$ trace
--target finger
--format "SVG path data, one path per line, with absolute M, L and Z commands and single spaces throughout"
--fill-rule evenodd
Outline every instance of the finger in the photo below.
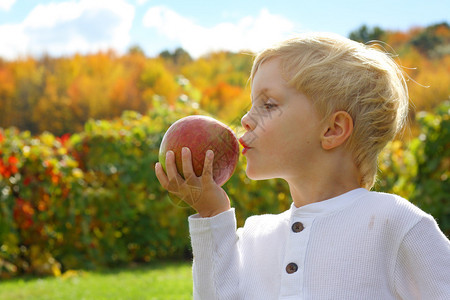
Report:
M 202 174 L 202 178 L 212 178 L 213 176 L 213 170 L 214 152 L 211 150 L 209 150 L 206 152 L 204 165 Z
M 169 184 L 169 181 L 166 174 L 165 173 L 161 164 L 158 161 L 155 166 L 155 173 L 158 180 L 161 185 L 164 189 L 167 189 Z
M 188 180 L 192 176 L 196 175 L 194 173 L 192 162 L 192 155 L 190 149 L 186 147 L 183 147 L 182 152 L 182 167 L 185 180 Z
M 175 158 L 175 155 L 173 151 L 168 151 L 166 154 L 166 168 L 167 176 L 169 181 L 167 190 L 171 192 L 177 192 L 179 189 L 182 182 L 182 179 L 177 170 Z
M 176 167 L 176 163 L 175 156 L 174 152 L 170 150 L 166 154 L 166 172 L 169 179 L 170 180 L 171 178 L 175 178 L 178 172 Z

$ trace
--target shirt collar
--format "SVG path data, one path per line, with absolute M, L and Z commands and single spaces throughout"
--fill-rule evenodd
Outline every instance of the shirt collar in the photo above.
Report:
M 323 215 L 338 211 L 350 205 L 357 199 L 370 192 L 363 188 L 357 188 L 333 198 L 309 204 L 298 208 L 292 203 L 290 208 L 291 212 L 291 216 L 312 215 Z

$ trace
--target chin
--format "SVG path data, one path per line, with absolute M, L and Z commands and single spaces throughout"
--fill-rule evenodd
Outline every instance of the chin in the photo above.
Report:
M 247 165 L 246 174 L 249 179 L 256 180 L 264 180 L 276 178 L 274 176 L 270 176 L 270 175 L 263 172 L 260 172 L 251 168 L 250 169 Z

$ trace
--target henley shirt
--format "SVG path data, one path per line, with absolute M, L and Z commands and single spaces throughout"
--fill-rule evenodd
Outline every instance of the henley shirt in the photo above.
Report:
M 290 209 L 278 215 L 268 214 L 249 217 L 242 228 L 236 229 L 236 221 L 234 208 L 210 218 L 201 218 L 198 214 L 188 217 L 194 258 L 193 266 L 194 299 L 212 300 L 217 299 L 229 300 L 238 299 L 254 300 L 287 299 L 420 299 L 431 300 L 435 299 L 450 300 L 450 243 L 433 218 L 408 201 L 396 195 L 368 191 L 361 187 L 331 199 L 306 205 L 299 208 L 292 204 Z

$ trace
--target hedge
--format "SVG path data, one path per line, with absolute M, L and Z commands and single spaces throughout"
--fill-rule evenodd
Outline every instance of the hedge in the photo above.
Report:
M 190 250 L 187 222 L 187 218 L 193 211 L 171 200 L 158 183 L 153 170 L 158 157 L 159 147 L 163 134 L 172 123 L 182 117 L 192 114 L 207 114 L 186 103 L 178 103 L 175 107 L 157 106 L 145 116 L 134 112 L 125 112 L 120 119 L 110 121 L 92 120 L 87 123 L 83 132 L 69 136 L 56 137 L 47 132 L 37 136 L 11 128 L 0 130 L 0 279 L 28 273 L 39 275 L 48 274 L 58 275 L 69 269 L 105 267 L 138 262 L 147 262 L 163 258 L 181 258 L 189 256 Z M 419 119 L 422 132 L 420 136 L 404 143 L 395 140 L 380 156 L 380 178 L 376 186 L 377 190 L 397 193 L 407 198 L 435 216 L 446 234 L 450 234 L 449 176 L 450 162 L 449 103 L 444 103 L 438 112 L 422 114 Z M 285 182 L 279 180 L 251 181 L 245 176 L 245 159 L 241 156 L 236 172 L 224 187 L 236 208 L 239 226 L 251 214 L 270 212 L 275 213 L 285 210 L 290 206 L 289 189 Z M 239 118 L 231 126 L 239 132 Z

